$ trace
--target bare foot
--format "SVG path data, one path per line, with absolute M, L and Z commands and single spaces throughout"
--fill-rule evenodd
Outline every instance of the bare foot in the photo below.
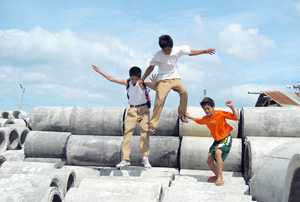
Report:
M 224 183 L 223 179 L 217 179 L 215 183 L 217 186 L 221 186 L 225 184 Z
M 209 178 L 208 178 L 207 182 L 214 183 L 216 182 L 217 178 L 217 176 L 213 176 Z

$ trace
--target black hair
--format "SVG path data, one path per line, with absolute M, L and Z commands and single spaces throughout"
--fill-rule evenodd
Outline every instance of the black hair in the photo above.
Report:
M 212 107 L 216 106 L 215 105 L 215 104 L 214 100 L 208 97 L 205 97 L 200 103 L 200 104 L 202 108 L 207 104 Z
M 130 78 L 132 76 L 136 76 L 140 78 L 141 78 L 142 71 L 141 70 L 139 67 L 134 66 L 130 68 L 129 73 Z
M 168 47 L 174 48 L 173 47 L 173 42 L 172 38 L 168 35 L 163 35 L 159 37 L 159 45 L 162 49 Z

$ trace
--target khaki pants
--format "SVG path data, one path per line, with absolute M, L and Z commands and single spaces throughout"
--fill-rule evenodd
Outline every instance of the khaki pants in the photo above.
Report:
M 125 124 L 125 130 L 123 142 L 122 146 L 123 160 L 130 160 L 131 142 L 132 136 L 136 126 L 139 121 L 140 129 L 140 135 L 141 135 L 139 143 L 140 148 L 143 156 L 147 156 L 150 154 L 150 150 L 149 143 L 150 143 L 148 131 L 149 123 L 149 113 L 150 115 L 149 109 L 146 104 L 145 106 L 137 107 L 130 107 L 128 110 L 126 119 Z
M 180 104 L 178 108 L 178 116 L 180 117 L 184 116 L 187 110 L 188 97 L 188 93 L 186 88 L 180 79 L 178 78 L 179 79 L 174 79 L 160 80 L 157 84 L 156 95 L 155 104 L 152 117 L 151 116 L 150 126 L 153 128 L 157 128 L 158 126 L 162 110 L 167 96 L 171 89 L 179 93 L 180 97 Z

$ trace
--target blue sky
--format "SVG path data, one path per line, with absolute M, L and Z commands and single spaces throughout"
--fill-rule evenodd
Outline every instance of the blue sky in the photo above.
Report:
M 215 100 L 217 107 L 225 107 L 225 101 L 231 99 L 237 108 L 254 106 L 258 95 L 249 95 L 247 91 L 264 91 L 271 90 L 290 91 L 285 85 L 296 85 L 300 80 L 300 0 L 258 0 L 248 1 L 224 0 L 208 1 L 193 0 L 181 1 L 176 0 L 156 1 L 130 1 L 117 0 L 107 1 L 50 0 L 0 0 L 0 111 L 18 110 L 23 93 L 19 83 L 25 87 L 25 94 L 21 109 L 30 114 L 35 106 L 127 106 L 127 99 L 124 87 L 106 80 L 92 69 L 91 64 L 99 66 L 103 71 L 119 79 L 127 79 L 130 66 L 139 66 L 145 72 L 154 53 L 159 50 L 158 37 L 163 34 L 171 34 L 175 45 L 188 45 L 194 50 L 213 48 L 217 51 L 215 55 L 185 56 L 179 59 L 178 71 L 189 92 L 189 106 L 198 106 L 203 96 L 203 90 L 206 89 L 207 95 Z M 177 107 L 179 102 L 178 93 L 170 92 L 165 107 Z M 155 100 L 155 92 L 151 91 L 152 100 Z

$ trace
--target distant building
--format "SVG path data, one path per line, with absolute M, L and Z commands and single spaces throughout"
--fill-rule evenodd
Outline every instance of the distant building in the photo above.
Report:
M 255 107 L 300 107 L 300 94 L 293 92 L 289 92 L 271 91 L 263 91 L 259 92 L 248 92 L 248 94 L 259 94 L 258 100 L 257 101 Z

